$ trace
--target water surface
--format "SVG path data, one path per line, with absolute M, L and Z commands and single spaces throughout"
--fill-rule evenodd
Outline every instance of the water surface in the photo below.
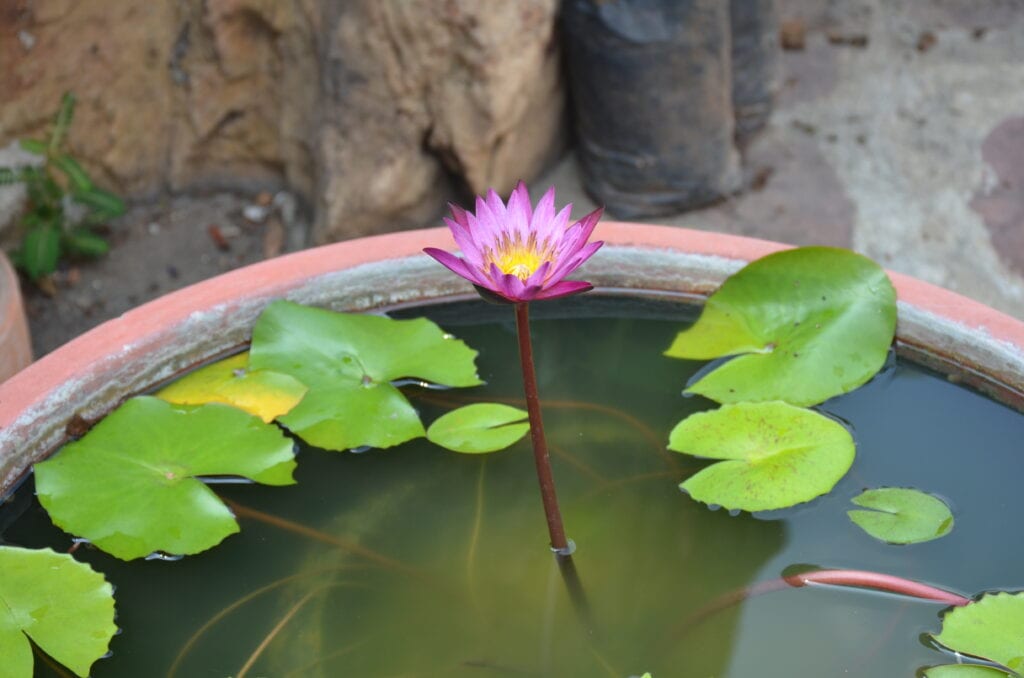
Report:
M 679 492 L 677 484 L 704 464 L 665 450 L 669 430 L 684 416 L 715 404 L 679 393 L 702 363 L 667 359 L 660 354 L 693 316 L 693 308 L 678 302 L 638 302 L 593 296 L 535 305 L 534 338 L 542 399 L 567 531 L 579 547 L 574 558 L 587 605 L 573 604 L 546 546 L 546 532 L 527 440 L 494 455 L 458 455 L 417 440 L 389 450 L 341 454 L 301 448 L 296 487 L 217 486 L 218 494 L 239 504 L 243 531 L 209 552 L 175 562 L 122 562 L 86 546 L 76 553 L 115 583 L 121 634 L 113 641 L 113 656 L 94 665 L 94 677 L 163 676 L 227 678 L 295 676 L 340 677 L 632 676 L 651 671 L 656 678 L 789 678 L 793 676 L 911 676 L 922 667 L 951 660 L 922 641 L 922 634 L 938 631 L 942 605 L 881 594 L 837 589 L 784 589 L 722 606 L 723 595 L 776 577 L 795 564 L 876 570 L 936 584 L 970 596 L 991 588 L 1020 588 L 1024 543 L 1016 529 L 1024 420 L 1020 414 L 913 365 L 896 361 L 864 388 L 817 408 L 849 426 L 859 449 L 852 469 L 830 495 L 792 509 L 755 516 L 710 510 Z M 480 400 L 517 402 L 521 396 L 512 309 L 475 302 L 399 313 L 404 317 L 424 313 L 478 350 L 483 387 L 443 391 L 404 388 L 428 422 L 454 405 Z M 925 544 L 899 547 L 876 542 L 846 518 L 851 499 L 867 487 L 916 487 L 948 499 L 957 523 L 950 536 Z M 27 485 L 0 517 L 0 538 L 11 544 L 67 550 L 71 540 L 47 522 Z M 59 676 L 43 666 L 36 676 Z

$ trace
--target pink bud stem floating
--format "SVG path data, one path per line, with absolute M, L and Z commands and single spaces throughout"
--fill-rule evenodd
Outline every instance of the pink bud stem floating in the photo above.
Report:
M 919 582 L 887 574 L 863 570 L 821 569 L 786 575 L 775 579 L 766 580 L 725 593 L 699 609 L 673 630 L 671 637 L 675 637 L 690 630 L 714 614 L 761 594 L 782 590 L 788 587 L 800 588 L 817 585 L 847 587 L 857 589 L 869 589 L 902 595 L 921 600 L 934 601 L 959 608 L 972 602 L 970 598 Z
M 549 188 L 534 210 L 524 183 L 519 182 L 505 205 L 494 190 L 488 191 L 486 198 L 478 197 L 472 213 L 451 204 L 452 219 L 444 219 L 462 253 L 462 259 L 437 248 L 425 248 L 425 252 L 458 275 L 470 281 L 486 300 L 514 304 L 525 393 L 539 484 L 552 548 L 564 557 L 572 551 L 562 523 L 544 432 L 530 337 L 528 307 L 530 301 L 558 298 L 591 290 L 590 283 L 565 279 L 598 250 L 603 242 L 587 243 L 602 213 L 600 208 L 569 225 L 570 204 L 555 212 L 554 188 Z
M 826 569 L 783 576 L 783 581 L 794 587 L 801 587 L 816 584 L 875 589 L 921 599 L 945 603 L 954 606 L 963 606 L 971 602 L 969 598 L 932 586 L 911 580 L 881 573 L 858 570 L 834 570 Z

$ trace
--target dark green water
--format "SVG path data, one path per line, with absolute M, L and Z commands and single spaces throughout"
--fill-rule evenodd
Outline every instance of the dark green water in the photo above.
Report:
M 534 305 L 534 337 L 542 399 L 567 530 L 578 546 L 575 561 L 590 609 L 586 620 L 572 604 L 549 552 L 528 442 L 487 456 L 457 455 L 419 440 L 388 450 L 347 455 L 302 449 L 294 488 L 218 485 L 218 493 L 232 501 L 373 551 L 374 558 L 246 516 L 240 533 L 209 552 L 176 562 L 121 562 L 85 546 L 77 554 L 115 583 L 121 634 L 112 642 L 113 656 L 94 665 L 94 677 L 248 678 L 289 676 L 382 678 L 539 676 L 624 678 L 651 670 L 655 678 L 907 677 L 951 658 L 928 646 L 921 634 L 938 631 L 943 605 L 848 589 L 788 589 L 764 594 L 695 619 L 695 614 L 730 591 L 777 576 L 793 564 L 874 570 L 929 582 L 972 596 L 987 589 L 1022 587 L 1024 546 L 1017 529 L 1024 416 L 912 365 L 897 362 L 861 389 L 819 408 L 849 425 L 859 448 L 852 470 L 829 496 L 793 509 L 755 517 L 708 510 L 679 492 L 677 484 L 702 464 L 664 450 L 669 429 L 684 416 L 714 405 L 679 393 L 701 364 L 663 358 L 661 353 L 692 316 L 691 307 L 676 303 L 641 303 L 593 296 Z M 446 409 L 441 402 L 517 398 L 521 391 L 511 309 L 474 303 L 428 309 L 426 314 L 481 352 L 477 362 L 486 387 L 439 392 L 405 389 L 428 422 Z M 849 503 L 864 487 L 914 486 L 948 499 L 957 523 L 951 535 L 926 545 L 894 546 L 875 542 L 846 518 Z M 51 526 L 25 486 L 0 518 L 0 539 L 6 543 L 67 550 L 70 538 Z

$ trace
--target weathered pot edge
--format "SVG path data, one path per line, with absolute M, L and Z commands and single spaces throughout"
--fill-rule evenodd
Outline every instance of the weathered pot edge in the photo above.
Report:
M 468 285 L 419 252 L 425 246 L 453 248 L 447 229 L 439 228 L 375 236 L 308 250 L 233 271 L 167 295 L 135 309 L 88 332 L 23 370 L 0 386 L 0 491 L 10 488 L 32 464 L 65 439 L 66 424 L 76 415 L 89 419 L 103 415 L 124 398 L 141 391 L 202 360 L 244 343 L 257 316 L 272 299 L 283 298 L 345 310 L 367 310 L 415 300 L 438 299 L 471 291 Z M 608 243 L 582 270 L 580 275 L 602 287 L 706 293 L 749 260 L 788 247 L 777 243 L 680 228 L 610 222 L 599 225 L 596 236 Z M 1024 393 L 1024 323 L 951 292 L 898 274 L 891 274 L 900 298 L 898 336 L 901 342 L 940 354 L 1018 393 Z

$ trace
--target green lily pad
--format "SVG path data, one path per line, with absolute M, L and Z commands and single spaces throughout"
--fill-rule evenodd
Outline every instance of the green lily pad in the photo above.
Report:
M 895 290 L 883 269 L 869 259 L 849 251 L 822 247 L 807 247 L 775 253 L 753 262 L 726 280 L 708 300 L 698 322 L 678 335 L 665 354 L 671 357 L 705 360 L 725 356 L 740 355 L 715 369 L 687 389 L 721 403 L 781 400 L 806 407 L 852 390 L 867 382 L 884 364 L 895 333 L 896 313 Z
M 1018 670 L 1022 667 L 1024 652 L 1024 593 L 998 593 L 985 595 L 977 601 L 962 607 L 956 607 L 944 616 L 942 632 L 934 637 L 936 641 L 953 651 L 987 660 Z
M 249 367 L 290 374 L 310 388 L 303 400 L 279 421 L 309 443 L 326 449 L 339 450 L 364 446 L 389 447 L 426 434 L 417 412 L 391 381 L 406 377 L 449 386 L 471 386 L 480 384 L 474 361 L 477 353 L 427 319 L 397 320 L 380 316 L 337 313 L 278 300 L 267 307 L 254 328 Z
M 242 476 L 267 485 L 291 485 L 294 465 L 293 443 L 276 426 L 265 424 L 258 418 L 227 405 L 176 406 L 151 396 L 130 399 L 94 427 L 84 438 L 67 445 L 51 459 L 34 465 L 38 498 L 58 528 L 87 539 L 118 558 L 129 560 L 160 551 L 172 554 L 193 554 L 212 547 L 240 529 L 231 512 L 198 476 Z
M 520 439 L 529 431 L 528 414 L 525 410 L 501 404 L 487 403 L 476 403 L 453 410 L 436 419 L 428 429 L 426 435 L 431 442 L 451 450 L 464 453 L 487 453 L 507 448 Z
M 996 668 L 981 665 L 963 664 L 954 664 L 950 665 L 942 665 L 929 668 L 924 671 L 925 678 L 1011 678 L 1011 674 Z
M 0 545 L 0 636 L 0 655 L 3 659 L 2 675 L 11 678 L 30 678 L 33 674 L 33 654 L 29 639 L 56 661 L 62 664 L 79 676 L 88 676 L 91 665 L 107 653 L 110 641 L 117 631 L 114 621 L 114 602 L 111 585 L 88 565 L 75 561 L 69 554 L 60 554 L 48 549 L 34 550 Z
M 838 423 L 816 412 L 776 401 L 763 403 L 745 403 L 724 405 L 720 409 L 691 415 L 679 423 L 670 434 L 669 449 L 689 455 L 723 461 L 704 468 L 679 486 L 698 501 L 732 510 L 760 511 L 779 509 L 808 501 L 831 490 L 850 468 L 855 455 L 855 446 L 850 433 Z
M 954 520 L 949 508 L 941 499 L 916 489 L 900 488 L 879 488 L 867 490 L 852 500 L 855 504 L 871 510 L 852 510 L 847 512 L 851 520 L 871 536 L 882 541 L 895 544 L 909 544 L 930 541 L 948 534 L 953 528 Z
M 269 422 L 289 411 L 300 402 L 307 389 L 304 385 L 292 376 L 267 370 L 250 370 L 248 366 L 248 351 L 208 365 L 193 372 L 157 392 L 156 396 L 169 402 L 177 404 L 196 405 L 211 403 L 220 403 L 233 406 L 260 417 L 264 422 Z

